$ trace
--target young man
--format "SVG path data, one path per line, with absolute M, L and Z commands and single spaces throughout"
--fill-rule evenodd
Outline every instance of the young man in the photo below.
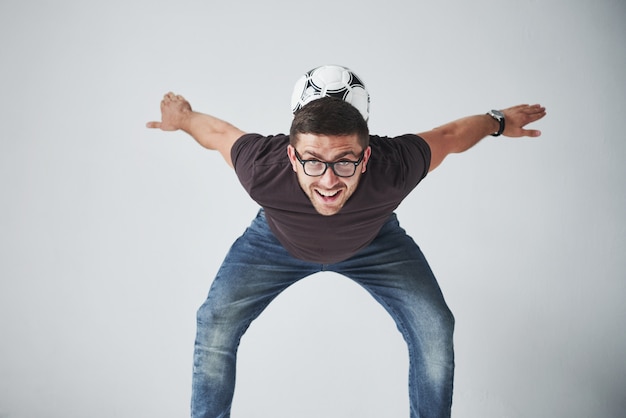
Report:
M 391 138 L 370 135 L 366 121 L 355 107 L 339 99 L 325 97 L 312 101 L 296 112 L 289 135 L 267 136 L 245 133 L 232 125 L 212 116 L 195 112 L 183 97 L 168 92 L 161 103 L 162 121 L 148 123 L 148 127 L 169 131 L 184 130 L 205 148 L 219 151 L 238 176 L 242 185 L 261 208 L 253 223 L 232 246 L 215 278 L 206 301 L 199 310 L 193 374 L 192 418 L 229 418 L 235 383 L 236 354 L 240 339 L 250 324 L 279 293 L 302 278 L 321 271 L 331 271 L 347 276 L 365 288 L 391 315 L 407 343 L 410 363 L 409 378 L 411 418 L 450 417 L 454 365 L 452 340 L 454 319 L 445 302 L 436 280 L 419 248 L 399 225 L 394 210 L 426 175 L 440 164 L 448 154 L 465 151 L 486 136 L 495 133 L 513 137 L 541 135 L 539 131 L 523 129 L 527 124 L 542 119 L 546 110 L 538 105 L 522 105 L 458 120 L 424 133 Z

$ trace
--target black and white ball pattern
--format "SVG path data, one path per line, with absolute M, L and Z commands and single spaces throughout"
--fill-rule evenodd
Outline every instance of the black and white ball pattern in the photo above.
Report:
M 360 78 L 356 74 L 346 67 L 335 65 L 324 65 L 311 70 L 298 79 L 293 90 L 291 102 L 291 108 L 294 113 L 308 103 L 316 99 L 327 96 L 337 97 L 351 104 L 359 110 L 367 122 L 369 115 L 369 94 Z

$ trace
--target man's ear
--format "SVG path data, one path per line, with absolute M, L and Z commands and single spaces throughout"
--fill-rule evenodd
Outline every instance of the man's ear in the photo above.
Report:
M 367 164 L 371 155 L 371 148 L 372 147 L 368 146 L 364 153 L 364 155 L 362 163 L 362 173 L 366 172 L 367 166 Z
M 295 149 L 290 143 L 287 147 L 287 153 L 292 166 L 293 171 L 297 173 L 297 167 L 299 163 L 296 157 L 295 153 Z

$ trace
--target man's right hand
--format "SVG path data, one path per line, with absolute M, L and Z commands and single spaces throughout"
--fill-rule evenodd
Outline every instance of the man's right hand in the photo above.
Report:
M 153 129 L 160 129 L 164 131 L 175 131 L 179 129 L 184 129 L 185 125 L 188 121 L 192 113 L 192 109 L 190 103 L 181 96 L 170 92 L 164 95 L 160 105 L 161 113 L 161 121 L 152 121 L 147 123 L 146 126 Z
M 231 156 L 231 149 L 236 140 L 245 133 L 229 123 L 210 115 L 205 114 L 193 111 L 189 102 L 179 95 L 169 92 L 164 97 L 160 104 L 161 112 L 161 121 L 152 121 L 145 124 L 149 128 L 170 131 L 182 130 L 190 135 L 202 146 L 208 149 L 219 151 L 229 166 L 233 167 Z

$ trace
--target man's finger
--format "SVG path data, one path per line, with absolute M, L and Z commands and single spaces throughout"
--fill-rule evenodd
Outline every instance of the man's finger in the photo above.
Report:
M 523 135 L 529 137 L 538 137 L 541 135 L 541 131 L 539 130 L 522 130 Z
M 146 125 L 147 128 L 155 129 L 159 129 L 161 126 L 161 122 L 155 121 L 150 121 L 152 122 L 147 122 Z

